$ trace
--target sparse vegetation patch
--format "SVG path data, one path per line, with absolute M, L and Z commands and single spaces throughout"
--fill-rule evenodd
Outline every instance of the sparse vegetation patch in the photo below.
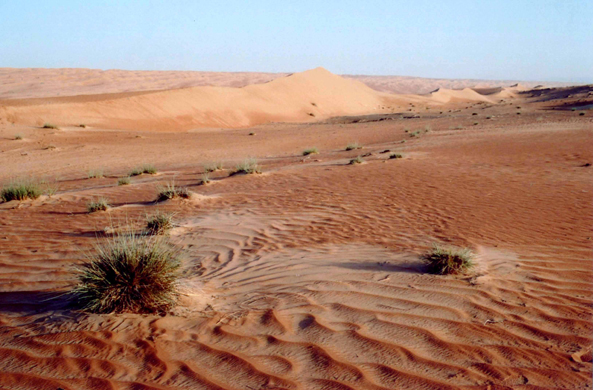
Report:
M 306 156 L 312 154 L 317 154 L 319 153 L 317 148 L 315 147 L 311 147 L 313 148 L 308 148 L 303 151 L 302 154 L 304 156 Z
M 91 213 L 98 211 L 106 211 L 110 206 L 107 199 L 103 198 L 99 198 L 97 199 L 92 199 L 87 205 L 87 210 L 90 214 Z
M 355 143 L 351 143 L 346 146 L 345 150 L 348 151 L 360 149 L 362 149 L 362 145 L 361 145 L 356 142 Z
M 350 165 L 361 164 L 365 161 L 364 160 L 361 156 L 357 156 L 356 158 L 351 159 L 349 163 Z
M 149 174 L 153 175 L 157 173 L 157 169 L 151 164 L 144 164 L 144 165 L 137 167 L 133 169 L 129 176 L 136 176 L 144 174 Z
M 232 173 L 233 175 L 238 174 L 257 174 L 262 173 L 261 168 L 258 164 L 256 159 L 246 159 L 245 161 L 237 165 Z
M 129 185 L 131 181 L 131 178 L 128 176 L 123 177 L 119 178 L 117 182 L 118 186 L 127 185 Z
M 158 188 L 157 201 L 162 201 L 175 198 L 186 198 L 184 199 L 190 198 L 191 194 L 187 188 L 183 187 L 176 186 L 174 182 L 170 182 Z
M 46 122 L 43 126 L 43 128 L 52 129 L 59 129 L 58 126 L 53 124 L 49 123 Z
M 175 305 L 178 296 L 177 285 L 179 277 L 180 262 L 177 249 L 169 245 L 163 238 L 154 236 L 142 237 L 131 234 L 111 238 L 107 242 L 96 245 L 95 252 L 88 256 L 88 261 L 76 268 L 77 283 L 71 292 L 76 302 L 82 310 L 95 313 L 129 312 L 138 313 L 163 313 Z
M 447 248 L 435 243 L 430 251 L 423 255 L 423 259 L 428 263 L 428 269 L 430 273 L 443 275 L 464 273 L 475 265 L 473 260 L 475 256 L 469 248 Z
M 8 183 L 6 186 L 2 187 L 0 194 L 0 198 L 3 202 L 7 202 L 12 200 L 16 200 L 35 199 L 42 195 L 43 193 L 40 183 L 32 179 L 17 179 Z
M 159 212 L 147 218 L 146 223 L 146 227 L 148 231 L 152 234 L 161 234 L 165 232 L 173 227 L 172 218 L 173 220 L 173 214 L 169 213 L 165 213 Z

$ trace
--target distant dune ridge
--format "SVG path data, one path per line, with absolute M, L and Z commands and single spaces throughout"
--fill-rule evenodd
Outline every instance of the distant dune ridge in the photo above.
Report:
M 36 126 L 49 122 L 62 126 L 74 126 L 81 124 L 104 128 L 170 131 L 182 131 L 197 128 L 239 128 L 274 122 L 311 122 L 337 116 L 395 112 L 412 103 L 438 105 L 447 103 L 478 101 L 493 103 L 498 98 L 512 97 L 515 89 L 485 90 L 491 94 L 483 94 L 469 88 L 458 90 L 440 88 L 428 95 L 396 95 L 378 91 L 363 83 L 364 77 L 349 78 L 338 76 L 321 67 L 311 70 L 291 75 L 232 73 L 225 77 L 215 73 L 201 74 L 197 79 L 193 72 L 140 72 L 75 70 L 25 70 L 5 69 L 0 72 L 0 96 L 13 99 L 0 101 L 0 117 L 10 122 Z M 218 86 L 190 86 L 196 83 L 206 84 L 209 80 Z M 177 89 L 161 89 L 173 86 Z M 40 82 L 31 83 L 32 78 Z M 49 97 L 38 97 L 45 94 Z

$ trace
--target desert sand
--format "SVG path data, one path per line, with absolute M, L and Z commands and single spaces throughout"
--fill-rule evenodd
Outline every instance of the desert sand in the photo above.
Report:
M 393 94 L 320 68 L 296 74 L 211 74 L 200 79 L 152 72 L 108 73 L 70 70 L 58 77 L 55 70 L 4 70 L 0 79 L 0 184 L 20 176 L 46 180 L 57 192 L 37 199 L 0 203 L 0 389 L 583 389 L 592 387 L 592 307 L 593 137 L 593 86 L 530 89 L 530 85 L 439 85 L 430 89 Z M 140 230 L 144 216 L 159 210 L 176 213 L 169 240 L 181 248 L 184 270 L 180 303 L 167 315 L 85 314 L 72 307 L 64 295 L 75 282 L 71 268 L 116 230 L 130 225 Z M 434 242 L 471 247 L 477 254 L 476 267 L 466 274 L 442 276 L 428 274 L 420 256 Z M 190 199 L 155 202 L 157 185 L 173 180 L 195 193 Z M 132 177 L 130 186 L 117 186 L 117 179 L 144 162 L 156 165 L 159 174 Z M 229 176 L 230 169 L 247 157 L 258 158 L 263 174 Z M 226 170 L 212 173 L 210 185 L 199 185 L 205 164 L 221 161 Z M 88 200 L 105 196 L 113 206 L 105 212 L 87 213 Z M 38 85 L 33 76 L 46 72 L 51 85 Z M 88 178 L 89 170 L 103 170 L 104 178 Z M 358 142 L 364 149 L 344 151 L 351 142 Z M 319 154 L 302 156 L 307 147 L 317 147 Z M 349 160 L 360 155 L 364 163 L 350 166 Z M 49 121 L 58 129 L 41 127 Z M 397 151 L 403 158 L 389 159 Z

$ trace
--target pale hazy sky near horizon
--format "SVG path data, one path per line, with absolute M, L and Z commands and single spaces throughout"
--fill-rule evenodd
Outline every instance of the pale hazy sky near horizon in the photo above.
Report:
M 321 66 L 337 74 L 396 75 L 427 77 L 582 82 L 593 83 L 593 0 L 497 0 L 401 1 L 397 0 L 287 1 L 270 0 L 232 1 L 150 1 L 0 0 L 0 67 L 75 68 L 161 70 L 295 72 Z

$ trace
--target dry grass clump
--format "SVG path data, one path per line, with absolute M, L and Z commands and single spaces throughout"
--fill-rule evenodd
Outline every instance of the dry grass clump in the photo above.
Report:
M 175 198 L 183 198 L 188 199 L 191 195 L 190 191 L 187 188 L 183 187 L 176 186 L 174 182 L 168 182 L 163 186 L 159 186 L 158 188 L 157 201 L 162 201 Z
M 104 243 L 96 245 L 95 253 L 88 256 L 89 261 L 76 268 L 77 284 L 71 292 L 77 303 L 82 310 L 95 313 L 129 312 L 138 313 L 162 313 L 174 306 L 178 296 L 177 286 L 179 277 L 180 262 L 177 249 L 170 246 L 163 238 L 155 236 L 142 237 L 129 233 L 110 238 Z
M 258 164 L 256 159 L 246 159 L 246 160 L 236 166 L 234 170 L 231 174 L 233 175 L 240 174 L 259 174 L 262 172 L 261 168 Z
M 389 158 L 392 159 L 399 159 L 403 158 L 403 155 L 399 153 L 392 153 L 394 154 L 390 154 Z
M 125 176 L 120 178 L 119 178 L 117 182 L 118 186 L 127 185 L 129 185 L 131 182 L 131 178 L 129 176 Z
M 49 123 L 45 122 L 47 123 L 44 123 L 43 128 L 52 129 L 58 129 L 60 128 L 56 125 Z
M 205 185 L 210 183 L 210 177 L 208 173 L 204 173 L 201 178 L 199 184 L 200 185 Z
M 318 154 L 319 152 L 317 148 L 315 147 L 311 147 L 313 148 L 308 148 L 303 151 L 302 154 L 304 156 L 310 155 L 313 154 Z
M 0 192 L 0 198 L 3 202 L 7 202 L 12 200 L 16 200 L 35 199 L 42 195 L 43 191 L 40 183 L 33 179 L 16 179 L 3 186 Z
M 468 248 L 446 248 L 435 243 L 430 251 L 423 256 L 423 259 L 428 262 L 428 269 L 430 273 L 443 275 L 464 273 L 475 265 L 473 261 L 474 255 L 472 251 Z
M 87 211 L 90 213 L 98 211 L 106 211 L 110 206 L 108 200 L 105 198 L 100 198 L 96 199 L 92 199 L 87 205 Z
M 364 160 L 361 156 L 357 156 L 356 158 L 351 159 L 349 163 L 350 165 L 361 164 L 365 161 Z
M 204 170 L 207 172 L 213 172 L 221 170 L 223 170 L 223 163 L 221 162 L 212 162 L 214 163 L 209 163 L 204 165 Z
M 353 150 L 362 149 L 362 145 L 358 144 L 359 143 L 355 142 L 347 145 L 345 149 L 347 151 Z
M 146 218 L 146 227 L 148 231 L 152 234 L 161 234 L 172 228 L 173 224 L 172 220 L 173 218 L 173 214 L 159 212 L 151 216 Z
M 87 177 L 90 179 L 93 178 L 102 178 L 104 177 L 104 173 L 103 169 L 97 169 L 93 170 L 89 170 L 88 173 Z
M 151 164 L 144 164 L 144 165 L 137 167 L 133 169 L 129 176 L 138 176 L 144 174 L 149 174 L 153 175 L 157 173 L 157 169 Z
M 21 140 L 23 139 L 23 135 L 21 134 L 16 134 L 14 138 L 14 140 Z

